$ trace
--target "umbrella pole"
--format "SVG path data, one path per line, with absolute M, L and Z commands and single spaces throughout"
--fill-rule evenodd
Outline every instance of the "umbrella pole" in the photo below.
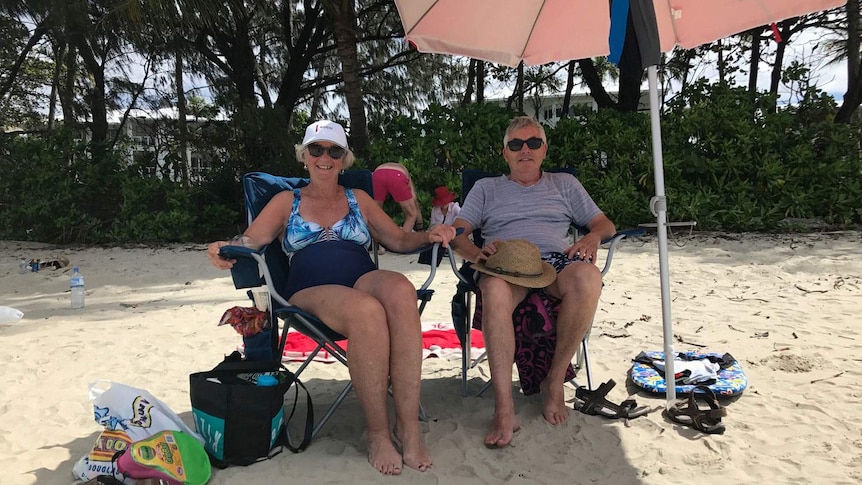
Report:
M 672 324 L 667 241 L 667 219 L 666 215 L 667 203 L 665 194 L 661 134 L 657 80 L 657 70 L 656 65 L 648 66 L 650 113 L 656 195 L 651 199 L 650 206 L 651 210 L 656 217 L 659 249 L 660 280 L 661 290 L 666 384 L 666 407 L 669 408 L 676 399 L 673 358 L 673 333 Z

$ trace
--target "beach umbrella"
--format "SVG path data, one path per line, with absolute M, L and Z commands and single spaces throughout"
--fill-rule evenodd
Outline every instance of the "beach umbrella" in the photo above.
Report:
M 395 0 L 402 22 L 407 40 L 421 52 L 460 55 L 515 67 L 521 62 L 532 65 L 609 55 L 612 61 L 628 58 L 640 63 L 648 70 L 651 127 L 656 194 L 649 203 L 656 218 L 659 252 L 664 348 L 665 356 L 673 355 L 673 338 L 667 245 L 667 225 L 656 67 L 662 51 L 669 51 L 676 47 L 690 48 L 750 29 L 793 17 L 845 5 L 846 0 L 514 0 Z M 674 385 L 667 385 L 667 407 L 677 398 Z M 673 359 L 666 359 L 666 375 L 674 375 Z

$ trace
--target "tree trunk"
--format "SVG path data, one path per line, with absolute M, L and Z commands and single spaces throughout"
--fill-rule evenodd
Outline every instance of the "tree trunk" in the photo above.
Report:
M 486 69 L 485 68 L 485 62 L 477 59 L 476 64 L 476 104 L 483 104 L 484 100 L 485 78 Z
M 759 64 L 761 49 L 761 41 L 760 36 L 763 31 L 763 27 L 759 27 L 750 30 L 751 40 L 751 56 L 749 64 L 749 75 L 748 90 L 752 96 L 756 96 Z
M 177 96 L 177 126 L 178 130 L 177 135 L 180 155 L 179 166 L 181 183 L 185 186 L 189 186 L 189 165 L 188 142 L 187 105 L 185 95 L 183 75 L 184 69 L 183 64 L 184 62 L 182 53 L 179 49 L 176 51 L 175 64 L 175 80 Z
M 324 9 L 332 23 L 333 33 L 336 40 L 337 52 L 342 65 L 342 78 L 344 82 L 344 92 L 350 116 L 350 133 L 352 149 L 359 158 L 367 159 L 369 146 L 369 139 L 366 114 L 364 109 L 363 94 L 360 76 L 360 65 L 357 52 L 357 34 L 356 17 L 353 0 L 323 0 Z
M 62 42 L 58 42 L 54 54 L 54 67 L 53 71 L 51 89 L 49 97 L 49 108 L 48 113 L 47 128 L 49 131 L 53 131 L 55 125 L 56 113 L 56 107 L 60 89 L 61 73 L 63 63 L 63 59 L 65 55 L 66 44 Z
M 321 17 L 320 9 L 316 7 L 306 8 L 305 15 L 305 22 L 293 43 L 280 85 L 275 105 L 284 109 L 289 113 L 293 113 L 295 107 L 302 94 L 301 89 L 305 74 L 312 63 L 313 55 L 320 47 L 325 37 L 325 25 Z M 285 39 L 293 39 L 292 32 L 292 9 L 283 7 L 280 21 Z M 313 93 L 313 107 L 319 105 L 318 93 Z M 313 108 L 311 120 L 317 120 L 317 112 Z M 324 71 L 320 68 L 316 69 L 318 73 Z
M 512 95 L 508 98 L 506 108 L 507 110 L 511 110 L 514 102 L 515 106 L 519 114 L 523 114 L 524 84 L 524 64 L 522 60 L 517 67 L 517 77 L 515 86 Z
M 75 78 L 77 71 L 77 57 L 75 45 L 67 44 L 67 46 L 64 64 L 65 70 L 63 84 L 58 94 L 63 114 L 63 125 L 68 129 L 74 129 L 76 126 L 76 114 L 74 108 L 74 92 Z
M 8 71 L 8 75 L 5 83 L 0 86 L 0 98 L 4 97 L 11 89 L 14 84 L 21 67 L 26 60 L 31 50 L 40 42 L 42 38 L 49 30 L 49 19 L 45 19 L 37 26 L 32 35 L 14 63 Z
M 462 97 L 460 105 L 463 107 L 469 104 L 472 98 L 473 91 L 474 87 L 474 81 L 476 77 L 476 65 L 477 61 L 475 59 L 471 59 L 468 68 L 466 88 Z
M 575 61 L 570 61 L 567 66 L 567 78 L 562 107 L 562 118 L 565 119 L 569 117 L 571 100 L 571 96 L 574 85 Z
M 616 108 L 616 104 L 606 91 L 599 76 L 592 59 L 581 59 L 576 61 L 580 67 L 582 75 L 590 91 L 591 96 L 595 101 L 599 110 L 612 108 Z
M 846 7 L 848 23 L 847 47 L 848 71 L 848 86 L 841 106 L 836 114 L 835 121 L 842 123 L 850 123 L 862 102 L 862 71 L 860 71 L 860 44 L 859 40 L 860 30 L 860 0 L 848 0 Z
M 794 22 L 787 21 L 778 23 L 781 36 L 781 41 L 777 43 L 773 68 L 771 74 L 771 79 L 769 93 L 775 96 L 776 102 L 772 107 L 773 112 L 777 112 L 777 95 L 781 80 L 783 68 L 783 61 L 792 31 L 791 27 Z

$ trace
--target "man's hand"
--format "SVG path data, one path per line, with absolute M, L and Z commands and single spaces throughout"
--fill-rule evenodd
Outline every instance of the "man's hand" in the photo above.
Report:
M 474 262 L 477 263 L 485 262 L 489 257 L 497 252 L 497 249 L 495 245 L 500 240 L 496 240 L 490 243 L 489 243 L 482 247 L 476 257 Z
M 597 260 L 598 246 L 600 245 L 601 241 L 599 236 L 592 234 L 588 234 L 581 238 L 565 251 L 566 255 L 571 259 L 576 260 L 581 260 L 595 264 L 597 264 Z

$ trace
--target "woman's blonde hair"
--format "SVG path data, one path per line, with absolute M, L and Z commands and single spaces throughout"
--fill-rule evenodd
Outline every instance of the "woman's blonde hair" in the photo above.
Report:
M 355 161 L 355 157 L 351 149 L 345 146 L 345 153 L 342 158 L 343 160 L 343 169 L 349 169 Z M 296 158 L 300 163 L 305 164 L 304 158 L 307 152 L 307 145 L 297 144 L 295 147 L 295 154 Z

